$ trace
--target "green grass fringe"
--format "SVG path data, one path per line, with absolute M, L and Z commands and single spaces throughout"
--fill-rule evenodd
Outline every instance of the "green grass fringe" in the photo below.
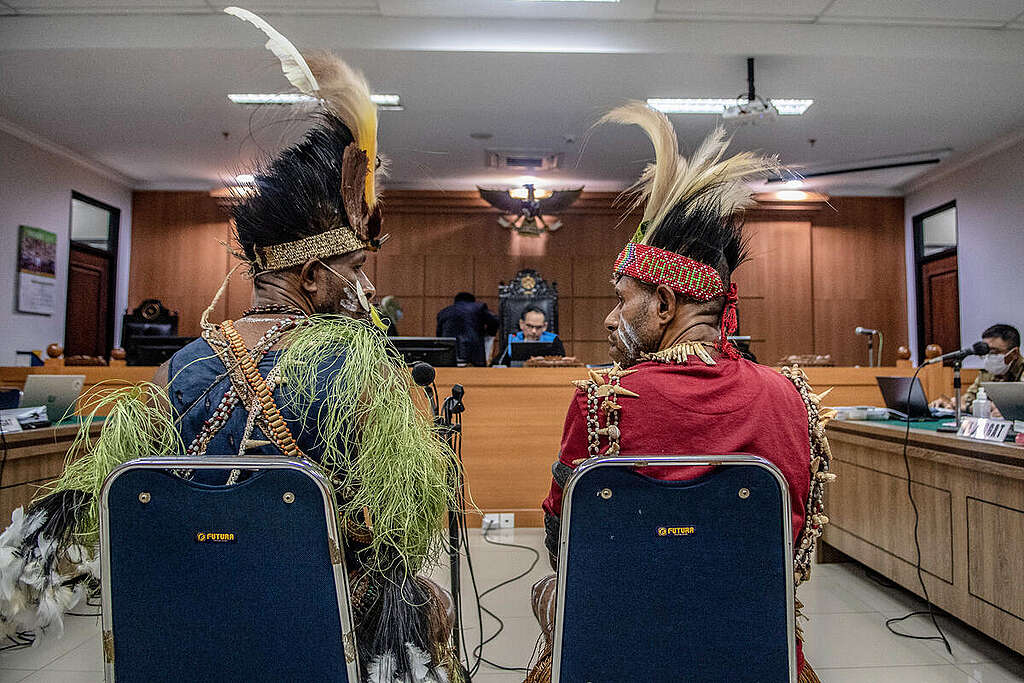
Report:
M 341 490 L 353 493 L 350 499 L 339 501 L 341 515 L 361 519 L 364 507 L 369 510 L 373 538 L 365 568 L 387 575 L 396 565 L 413 574 L 441 552 L 448 509 L 456 504 L 455 476 L 458 466 L 454 453 L 438 438 L 430 418 L 415 406 L 411 393 L 415 385 L 399 353 L 371 323 L 341 316 L 316 316 L 286 337 L 287 347 L 280 359 L 284 399 L 303 424 L 316 424 L 318 445 L 324 449 L 321 464 L 328 477 L 341 481 Z M 324 370 L 341 354 L 346 358 L 338 371 L 324 377 Z M 318 402 L 320 406 L 316 415 L 309 414 Z
M 85 491 L 91 499 L 86 512 L 78 522 L 75 535 L 84 547 L 95 547 L 99 541 L 99 495 L 104 479 L 118 465 L 140 457 L 180 455 L 184 452 L 184 446 L 172 419 L 167 391 L 156 384 L 147 382 L 129 387 L 105 388 L 92 392 L 81 407 L 82 419 L 79 430 L 67 453 L 63 475 L 41 488 L 40 497 L 67 490 Z M 108 412 L 98 437 L 94 441 L 90 435 L 90 428 L 103 412 Z

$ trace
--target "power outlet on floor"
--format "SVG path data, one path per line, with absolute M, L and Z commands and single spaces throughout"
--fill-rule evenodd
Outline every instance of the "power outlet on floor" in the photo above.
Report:
M 489 529 L 496 529 L 501 528 L 501 515 L 497 513 L 488 513 L 483 515 L 482 525 L 481 528 L 485 531 Z
M 511 529 L 515 527 L 514 513 L 500 513 L 500 529 Z

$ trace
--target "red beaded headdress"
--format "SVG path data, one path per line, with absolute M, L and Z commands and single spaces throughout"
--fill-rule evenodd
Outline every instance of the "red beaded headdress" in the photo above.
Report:
M 677 292 L 698 301 L 708 301 L 724 295 L 720 347 L 729 357 L 737 354 L 726 338 L 736 330 L 736 284 L 728 282 L 731 271 L 745 256 L 741 214 L 754 201 L 747 181 L 778 171 L 778 159 L 747 152 L 724 158 L 729 143 L 722 128 L 716 129 L 688 159 L 680 154 L 674 128 L 666 116 L 652 109 L 641 101 L 616 108 L 601 120 L 639 125 L 655 145 L 656 161 L 648 166 L 632 189 L 635 195 L 632 207 L 644 206 L 643 221 L 633 237 L 616 259 L 613 270 L 616 275 L 627 275 L 653 285 L 667 285 Z

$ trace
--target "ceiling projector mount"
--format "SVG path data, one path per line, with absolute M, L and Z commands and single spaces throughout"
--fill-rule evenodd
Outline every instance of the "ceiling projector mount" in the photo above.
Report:
M 755 91 L 754 58 L 750 56 L 747 60 L 747 81 L 748 85 L 747 94 L 738 96 L 736 104 L 725 107 L 722 113 L 723 120 L 731 120 L 743 124 L 753 124 L 772 121 L 780 114 L 772 102 L 758 96 Z

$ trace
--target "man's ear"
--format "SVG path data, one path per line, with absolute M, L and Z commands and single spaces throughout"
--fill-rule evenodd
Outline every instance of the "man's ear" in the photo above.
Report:
M 1016 347 L 1007 354 L 1006 361 L 1007 363 L 1011 363 L 1021 356 L 1020 346 Z
M 316 293 L 318 289 L 317 278 L 318 272 L 321 268 L 317 259 L 310 259 L 305 262 L 302 267 L 299 275 L 301 285 L 304 291 L 310 294 Z
M 669 322 L 674 318 L 676 313 L 677 301 L 675 293 L 669 286 L 663 284 L 657 286 L 654 293 L 653 300 L 656 305 L 655 315 L 663 322 Z

